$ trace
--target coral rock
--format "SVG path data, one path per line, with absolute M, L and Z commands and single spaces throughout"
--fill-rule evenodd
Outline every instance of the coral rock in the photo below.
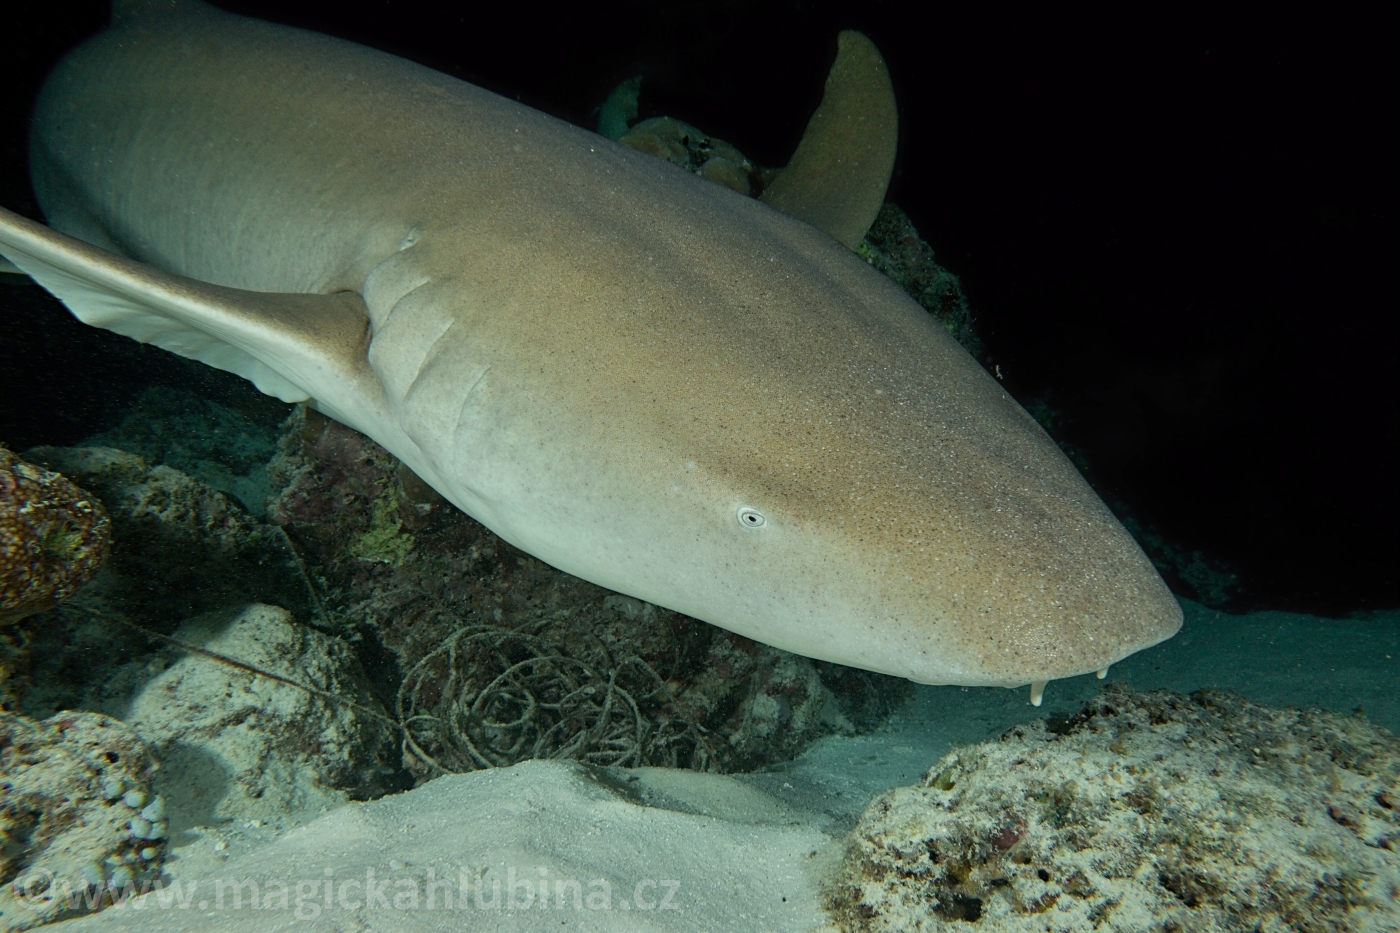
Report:
M 59 448 L 39 447 L 26 452 L 34 461 L 70 476 L 100 496 L 110 513 L 116 546 L 106 573 L 95 585 L 108 608 L 168 634 L 179 621 L 200 614 L 263 601 L 301 611 L 306 591 L 288 548 L 275 529 L 251 518 L 234 498 L 181 471 L 114 448 L 96 447 Z
M 159 873 L 165 854 L 163 823 L 145 820 L 132 800 L 161 817 L 163 804 L 158 797 L 148 803 L 153 762 L 144 743 L 131 728 L 114 719 L 92 712 L 64 712 L 41 723 L 23 716 L 0 712 L 0 884 L 0 931 L 21 930 L 103 907 L 150 883 Z
M 748 196 L 760 186 L 759 171 L 756 165 L 729 143 L 716 137 L 709 136 L 690 124 L 670 117 L 657 117 L 640 122 L 619 139 L 621 143 L 676 164 L 695 174 L 731 188 Z
M 1388 804 L 1400 781 L 1400 740 L 1358 716 L 1265 708 L 1228 693 L 1201 690 L 1188 698 L 1167 692 L 1139 693 L 1113 684 L 1072 719 L 1017 726 L 996 740 L 956 750 L 938 762 L 921 785 L 896 789 L 873 800 L 854 831 L 840 880 L 829 890 L 831 905 L 847 929 L 870 931 L 962 931 L 974 919 L 983 933 L 1078 931 L 1359 931 L 1400 929 L 1400 815 Z
M 298 624 L 285 609 L 254 604 L 235 616 L 212 614 L 187 622 L 174 635 L 179 641 L 239 662 L 235 667 L 202 653 L 187 654 L 138 685 L 128 699 L 111 701 L 107 710 L 120 716 L 160 754 L 164 766 L 158 784 L 169 799 L 176 829 L 190 824 L 254 819 L 278 825 L 286 816 L 337 806 L 352 797 L 378 796 L 385 767 L 378 762 L 393 753 L 392 725 L 360 686 L 363 675 L 344 642 Z M 251 669 L 269 672 L 282 680 L 253 673 Z M 317 694 L 293 685 L 309 685 Z
M 100 503 L 60 474 L 49 471 L 22 460 L 4 447 L 0 447 L 0 625 L 50 608 L 71 595 L 97 572 L 110 550 L 110 520 Z

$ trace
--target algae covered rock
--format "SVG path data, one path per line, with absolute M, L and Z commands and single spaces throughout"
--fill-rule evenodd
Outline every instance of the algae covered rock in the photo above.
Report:
M 27 462 L 0 445 L 0 625 L 53 607 L 91 579 L 101 566 L 110 549 L 112 526 L 100 502 L 63 476 Z
M 935 261 L 934 252 L 901 208 L 887 201 L 882 207 L 862 242 L 854 248 L 868 263 L 892 279 L 941 323 L 944 327 L 972 356 L 980 358 L 984 348 L 975 328 L 975 319 L 958 277 Z
M 1166 692 L 1140 693 L 1113 684 L 1072 719 L 1017 726 L 996 740 L 956 750 L 937 762 L 921 785 L 896 789 L 873 800 L 851 835 L 845 866 L 829 890 L 831 907 L 848 930 L 877 931 L 1200 931 L 1375 931 L 1400 929 L 1400 740 L 1358 716 L 1265 708 L 1228 693 L 1204 690 L 1186 697 Z
M 237 499 L 172 466 L 151 463 L 137 455 L 110 447 L 35 448 L 27 453 L 34 461 L 73 477 L 100 496 L 111 514 L 115 546 L 108 573 L 95 585 L 107 607 L 164 633 L 194 615 L 259 601 L 302 610 L 307 591 L 288 546 L 275 529 L 251 517 Z
M 154 765 L 148 749 L 132 728 L 107 716 L 89 712 L 66 712 L 42 722 L 0 711 L 0 931 L 21 930 L 104 907 L 149 883 L 158 875 L 165 856 L 167 836 L 163 801 L 149 792 Z

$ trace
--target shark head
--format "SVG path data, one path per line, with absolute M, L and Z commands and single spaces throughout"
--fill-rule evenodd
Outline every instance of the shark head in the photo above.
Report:
M 580 244 L 561 262 L 530 252 L 531 231 L 503 229 L 472 247 L 473 262 L 506 271 L 510 294 L 469 293 L 485 307 L 513 309 L 525 301 L 552 313 L 456 314 L 477 328 L 474 343 L 498 349 L 412 368 L 426 384 L 434 366 L 472 374 L 449 406 L 453 424 L 415 419 L 412 387 L 403 390 L 405 422 L 425 450 L 449 435 L 452 442 L 428 458 L 449 496 L 519 547 L 584 578 L 796 653 L 933 684 L 1021 685 L 1096 671 L 1175 633 L 1182 612 L 1144 554 L 1046 433 L 926 312 L 854 254 L 820 232 L 717 186 L 697 181 L 653 204 L 600 251 Z M 444 303 L 457 284 L 424 285 L 396 303 L 395 315 Z M 386 315 L 368 355 L 392 355 L 393 315 Z M 680 229 L 695 237 L 684 263 L 662 261 Z M 709 215 L 746 218 L 743 224 L 706 224 Z M 421 341 L 438 327 L 403 328 Z M 723 238 L 703 243 L 706 229 L 724 230 Z

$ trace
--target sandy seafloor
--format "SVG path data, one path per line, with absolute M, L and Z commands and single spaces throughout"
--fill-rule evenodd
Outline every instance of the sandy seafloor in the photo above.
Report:
M 726 777 L 649 769 L 590 773 L 563 762 L 527 762 L 511 768 L 441 778 L 405 794 L 340 808 L 279 834 L 261 826 L 233 825 L 196 834 L 177 848 L 166 868 L 185 898 L 162 905 L 149 895 L 139 908 L 127 905 L 60 924 L 66 930 L 350 931 L 553 930 L 804 931 L 829 928 L 819 885 L 841 858 L 843 837 L 874 793 L 918 782 L 937 759 L 957 745 L 985 740 L 1022 721 L 1072 714 L 1101 684 L 1088 676 L 1050 684 L 1042 708 L 1028 706 L 1026 689 L 921 687 L 883 729 L 859 737 L 822 739 L 795 762 L 764 773 Z M 1392 732 L 1400 725 L 1400 700 L 1394 695 L 1400 654 L 1400 611 L 1340 621 L 1274 611 L 1234 617 L 1187 602 L 1185 624 L 1177 637 L 1115 665 L 1109 676 L 1141 689 L 1227 688 L 1265 705 L 1357 710 Z M 254 910 L 234 904 L 233 882 L 256 881 L 265 900 L 280 880 L 289 886 L 285 906 Z M 551 897 L 543 909 L 533 891 L 541 877 L 550 883 Z M 576 908 L 568 882 L 577 880 L 582 898 Z M 492 879 L 503 888 L 493 905 Z M 554 895 L 563 881 L 564 907 Z

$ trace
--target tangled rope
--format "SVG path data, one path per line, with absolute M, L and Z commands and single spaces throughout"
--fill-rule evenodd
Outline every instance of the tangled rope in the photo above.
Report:
M 643 659 L 634 655 L 615 660 L 599 641 L 587 661 L 574 657 L 537 635 L 487 625 L 470 625 L 460 628 L 410 669 L 398 691 L 396 709 L 406 752 L 440 774 L 506 766 L 534 758 L 572 759 L 605 766 L 657 765 L 705 770 L 713 757 L 702 727 L 679 714 L 671 686 Z
M 412 666 L 398 688 L 394 717 L 300 681 L 146 628 L 101 605 L 82 605 L 89 613 L 190 653 L 297 688 L 398 727 L 406 759 L 417 759 L 432 775 L 508 766 L 527 759 L 571 759 L 604 766 L 653 766 L 708 771 L 721 764 L 704 726 L 685 708 L 670 684 L 643 658 L 635 654 L 615 659 L 598 638 L 585 661 L 540 635 L 489 625 L 468 625 L 459 628 Z M 57 610 L 72 615 L 84 601 L 79 596 Z

